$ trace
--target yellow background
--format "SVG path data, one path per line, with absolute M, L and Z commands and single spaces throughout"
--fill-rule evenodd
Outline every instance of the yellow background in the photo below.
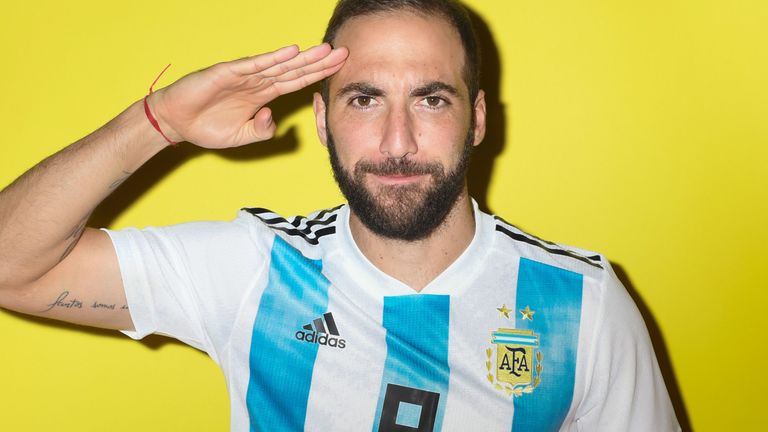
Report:
M 534 1 L 468 1 L 487 26 L 496 41 L 486 85 L 497 95 L 491 98 L 492 126 L 488 147 L 477 156 L 482 169 L 474 171 L 473 188 L 491 210 L 538 236 L 603 252 L 621 269 L 645 312 L 683 422 L 700 431 L 761 429 L 766 401 L 766 258 L 768 102 L 768 3 L 760 0 Z M 76 1 L 5 2 L 0 11 L 0 185 L 5 185 L 42 158 L 95 129 L 144 95 L 153 78 L 169 62 L 173 63 L 160 85 L 207 65 L 297 42 L 304 48 L 319 41 L 333 1 L 234 2 L 146 1 L 118 2 Z M 141 344 L 111 332 L 92 331 L 2 312 L 0 316 L 0 430 L 119 431 L 228 430 L 228 403 L 222 374 L 204 354 L 156 336 Z M 214 154 L 183 147 L 166 151 L 137 174 L 94 216 L 94 222 L 114 227 L 158 225 L 201 219 L 230 219 L 241 206 L 265 206 L 285 214 L 306 213 L 341 201 L 331 178 L 324 151 L 315 136 L 307 91 L 280 105 L 279 140 L 255 148 Z M 484 192 L 482 173 L 492 169 L 491 182 Z

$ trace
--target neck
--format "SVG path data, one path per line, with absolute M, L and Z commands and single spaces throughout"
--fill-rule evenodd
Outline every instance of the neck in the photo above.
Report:
M 469 245 L 475 235 L 475 220 L 471 201 L 466 191 L 459 198 L 443 222 L 426 238 L 415 241 L 397 240 L 383 237 L 370 231 L 354 213 L 350 213 L 350 229 L 354 240 L 360 250 L 373 265 L 383 272 L 407 285 L 416 291 L 420 291 L 453 263 Z

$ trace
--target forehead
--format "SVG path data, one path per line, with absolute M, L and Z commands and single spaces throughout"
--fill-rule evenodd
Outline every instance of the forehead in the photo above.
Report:
M 464 51 L 458 32 L 445 18 L 406 11 L 399 11 L 365 15 L 351 19 L 340 28 L 334 41 L 334 45 L 348 48 L 349 56 L 343 67 L 330 81 L 330 94 L 351 82 L 364 82 L 384 88 L 391 87 L 415 87 L 429 82 L 440 81 L 452 85 L 463 93 L 468 92 L 463 81 Z

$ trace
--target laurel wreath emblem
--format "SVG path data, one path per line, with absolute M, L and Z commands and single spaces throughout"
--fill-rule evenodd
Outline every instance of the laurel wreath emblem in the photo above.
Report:
M 506 392 L 507 396 L 515 397 L 530 393 L 540 384 L 541 379 L 543 354 L 539 351 L 536 352 L 536 357 L 537 363 L 535 369 L 535 374 L 532 383 L 525 386 L 518 386 L 514 388 L 509 383 L 500 383 L 496 381 L 495 376 L 491 371 L 492 365 L 491 358 L 493 351 L 491 348 L 486 348 L 486 366 L 488 373 L 487 378 L 490 383 L 493 384 L 496 390 Z

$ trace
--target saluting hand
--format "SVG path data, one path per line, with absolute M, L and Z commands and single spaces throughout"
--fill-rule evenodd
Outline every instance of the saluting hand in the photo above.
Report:
M 344 48 L 333 49 L 327 44 L 322 44 L 301 52 L 297 46 L 288 46 L 269 53 L 218 64 L 186 76 L 171 85 L 152 94 L 149 99 L 151 110 L 157 118 L 164 133 L 175 142 L 187 141 L 205 148 L 229 148 L 269 139 L 274 135 L 276 126 L 269 108 L 264 106 L 281 95 L 296 91 L 330 76 L 341 68 L 349 52 Z

